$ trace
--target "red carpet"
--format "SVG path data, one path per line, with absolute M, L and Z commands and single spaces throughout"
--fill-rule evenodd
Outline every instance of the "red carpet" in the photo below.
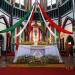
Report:
M 75 69 L 72 69 L 68 70 L 70 69 L 60 68 L 1 68 L 0 71 L 0 75 L 75 75 Z

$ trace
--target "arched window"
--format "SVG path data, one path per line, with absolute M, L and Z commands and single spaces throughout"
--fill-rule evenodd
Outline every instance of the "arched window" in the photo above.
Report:
M 24 0 L 20 0 L 21 4 L 24 5 Z
M 47 0 L 47 6 L 51 6 L 52 4 L 56 4 L 56 0 Z
M 47 6 L 51 6 L 51 0 L 47 0 Z
M 52 4 L 56 4 L 56 0 L 52 0 Z
M 32 0 L 32 6 L 34 4 L 36 0 Z M 40 3 L 40 0 L 37 1 Z
M 24 0 L 15 0 L 16 3 L 20 4 L 20 2 L 23 6 L 24 4 Z
M 16 3 L 19 3 L 20 0 L 15 0 Z

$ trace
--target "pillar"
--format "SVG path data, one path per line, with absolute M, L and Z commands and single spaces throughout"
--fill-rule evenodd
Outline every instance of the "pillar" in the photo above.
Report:
M 24 4 L 25 10 L 26 10 L 30 9 L 31 5 L 32 1 L 31 3 L 32 0 L 24 0 Z
M 20 1 L 22 0 L 19 0 L 19 8 L 21 8 L 21 2 Z
M 40 28 L 37 30 L 39 30 L 38 33 L 39 31 L 38 36 L 38 41 L 40 41 Z
M 47 8 L 47 0 L 40 0 L 40 3 L 42 7 L 46 10 Z
M 15 4 L 15 0 L 9 0 L 9 1 L 12 5 L 12 2 L 14 6 Z
M 75 0 L 72 0 L 73 6 L 73 18 L 75 21 Z
M 18 50 L 19 40 L 18 36 L 17 38 L 16 36 L 16 50 Z M 16 30 L 16 34 L 18 34 L 18 32 L 19 28 L 17 26 Z

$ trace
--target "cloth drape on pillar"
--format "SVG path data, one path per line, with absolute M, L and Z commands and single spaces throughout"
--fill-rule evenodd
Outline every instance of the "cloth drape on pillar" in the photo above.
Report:
M 40 41 L 40 28 L 37 30 L 39 30 L 38 37 L 38 41 Z
M 19 37 L 17 35 L 16 40 L 16 50 L 18 50 L 19 41 Z M 19 28 L 17 26 L 16 30 L 16 34 L 18 34 Z

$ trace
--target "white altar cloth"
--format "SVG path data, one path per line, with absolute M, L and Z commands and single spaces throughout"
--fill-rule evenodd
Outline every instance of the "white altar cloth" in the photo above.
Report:
M 18 51 L 15 52 L 15 57 L 13 62 L 15 63 L 17 60 L 19 56 L 29 55 L 27 56 L 31 55 L 30 49 L 31 51 L 32 47 L 33 49 L 37 49 L 37 48 L 41 50 L 41 49 L 45 49 L 45 55 L 48 55 L 57 56 L 59 60 L 59 62 L 62 62 L 62 59 L 59 53 L 59 51 L 57 47 L 57 45 L 53 45 L 43 46 L 36 46 L 24 45 L 19 45 Z

